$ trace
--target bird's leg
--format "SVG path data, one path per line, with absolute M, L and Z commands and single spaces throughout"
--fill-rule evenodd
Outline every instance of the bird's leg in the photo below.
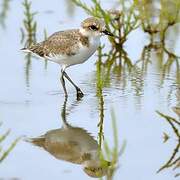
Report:
M 66 97 L 68 96 L 65 84 L 64 75 L 64 71 L 62 69 L 61 74 L 60 80 L 65 94 L 65 98 Z
M 67 114 L 66 112 L 66 108 L 68 97 L 65 97 L 64 101 L 61 112 L 61 115 L 63 123 L 63 127 L 66 128 L 70 127 L 70 125 L 68 123 L 66 118 Z
M 71 79 L 64 70 L 64 75 L 67 79 L 67 81 L 68 79 L 70 83 L 75 87 L 77 94 L 77 99 L 78 99 L 84 96 L 83 92 L 81 90 Z

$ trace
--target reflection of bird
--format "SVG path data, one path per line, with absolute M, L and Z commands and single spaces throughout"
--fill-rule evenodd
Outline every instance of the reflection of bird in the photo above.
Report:
M 79 29 L 75 29 L 57 32 L 52 35 L 44 41 L 33 45 L 27 48 L 23 48 L 22 50 L 26 52 L 31 52 L 41 57 L 47 58 L 49 60 L 57 63 L 61 65 L 62 66 L 61 73 L 62 71 L 61 81 L 65 95 L 67 97 L 67 93 L 65 85 L 64 77 L 68 79 L 70 82 L 76 89 L 78 98 L 83 96 L 83 94 L 79 87 L 76 85 L 74 83 L 70 78 L 65 71 L 67 67 L 85 62 L 96 50 L 98 48 L 100 41 L 100 37 L 104 34 L 109 35 L 113 35 L 105 29 L 105 25 L 104 21 L 93 17 L 91 17 L 86 19 L 81 23 L 81 27 Z
M 74 127 L 68 124 L 66 120 L 66 100 L 65 100 L 62 113 L 63 125 L 63 127 L 58 129 L 48 131 L 48 132 L 41 136 L 40 137 L 28 139 L 27 141 L 33 143 L 33 144 L 43 148 L 45 150 L 58 159 L 64 160 L 70 162 L 78 164 L 82 164 L 84 168 L 82 169 L 90 176 L 95 177 L 99 177 L 103 176 L 107 173 L 108 167 L 111 163 L 101 158 L 98 144 L 96 140 L 85 130 L 81 128 L 77 127 Z

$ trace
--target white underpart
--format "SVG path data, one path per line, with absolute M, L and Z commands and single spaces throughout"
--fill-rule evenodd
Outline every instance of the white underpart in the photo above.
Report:
M 89 38 L 89 45 L 88 47 L 81 44 L 81 42 L 80 41 L 78 45 L 79 49 L 77 49 L 77 53 L 74 55 L 68 56 L 70 55 L 60 54 L 50 54 L 47 56 L 44 57 L 50 61 L 60 64 L 64 70 L 68 67 L 74 65 L 83 63 L 87 60 L 88 60 L 90 56 L 92 56 L 97 49 L 100 43 L 100 40 L 101 34 L 97 32 L 98 33 L 92 33 L 84 31 L 84 29 L 80 29 L 80 32 L 84 35 L 88 36 Z M 23 52 L 27 52 L 27 53 L 31 52 L 34 55 L 39 57 L 41 56 L 39 56 L 28 49 L 23 50 Z
M 83 46 L 80 41 L 79 44 L 79 49 L 78 49 L 76 54 L 71 56 L 59 54 L 51 54 L 48 56 L 44 58 L 46 58 L 51 61 L 55 62 L 61 65 L 63 69 L 70 66 L 83 63 L 91 56 L 92 56 L 97 49 L 99 45 L 100 41 L 100 36 L 92 36 L 94 37 L 89 37 L 90 43 L 89 41 L 89 46 Z

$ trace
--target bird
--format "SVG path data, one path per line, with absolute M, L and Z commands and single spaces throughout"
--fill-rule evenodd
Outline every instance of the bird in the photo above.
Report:
M 41 148 L 49 153 L 54 157 L 57 159 L 62 160 L 76 164 L 78 164 L 82 166 L 83 170 L 88 176 L 93 177 L 100 177 L 105 176 L 108 172 L 108 171 L 111 166 L 111 162 L 106 160 L 102 157 L 101 151 L 97 141 L 95 140 L 93 136 L 84 129 L 80 127 L 75 127 L 69 124 L 66 118 L 67 113 L 66 112 L 66 107 L 67 99 L 65 99 L 61 114 L 63 123 L 61 128 L 56 129 L 52 129 L 41 135 L 37 137 L 29 138 L 25 138 L 25 141 L 34 145 Z
M 64 93 L 66 98 L 68 95 L 66 88 L 64 76 L 75 88 L 76 90 L 77 99 L 83 97 L 84 95 L 82 91 L 73 81 L 66 72 L 66 69 L 71 66 L 83 63 L 91 57 L 96 51 L 100 44 L 100 40 L 101 36 L 105 35 L 114 36 L 111 32 L 107 30 L 104 20 L 99 18 L 93 17 L 89 17 L 81 22 L 81 26 L 77 29 L 71 29 L 60 31 L 54 33 L 45 40 L 41 42 L 33 44 L 28 47 L 20 49 L 25 52 L 32 53 L 48 60 L 56 63 L 61 66 L 61 75 L 60 79 Z

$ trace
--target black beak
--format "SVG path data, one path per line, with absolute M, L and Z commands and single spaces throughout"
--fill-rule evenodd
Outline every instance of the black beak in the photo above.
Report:
M 104 35 L 114 36 L 112 33 L 107 30 L 103 30 L 102 33 L 106 34 Z

